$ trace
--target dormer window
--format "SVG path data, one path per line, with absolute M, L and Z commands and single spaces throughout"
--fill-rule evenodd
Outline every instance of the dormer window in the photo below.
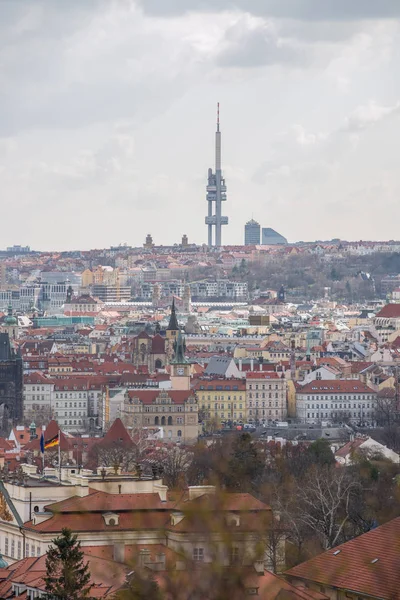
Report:
M 228 526 L 233 527 L 238 527 L 240 524 L 240 516 L 236 514 L 229 514 L 226 518 L 226 519 Z
M 110 526 L 115 526 L 119 525 L 119 514 L 110 512 L 106 513 L 102 515 L 106 525 L 112 527 Z

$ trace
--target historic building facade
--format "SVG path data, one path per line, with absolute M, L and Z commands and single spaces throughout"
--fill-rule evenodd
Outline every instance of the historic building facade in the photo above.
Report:
M 287 383 L 286 379 L 280 377 L 278 373 L 272 372 L 250 371 L 246 373 L 246 388 L 247 414 L 249 422 L 255 422 L 273 420 L 281 421 L 287 418 Z
M 161 427 L 165 438 L 174 441 L 193 442 L 197 440 L 199 428 L 198 423 L 198 404 L 194 393 L 189 390 L 164 390 L 156 389 L 136 390 L 126 391 L 123 408 L 122 419 L 126 427 L 134 429 Z
M 11 423 L 17 423 L 21 421 L 23 416 L 23 364 L 22 357 L 16 353 L 10 342 L 9 333 L 0 333 L 0 405 L 4 405 L 3 429 L 8 430 Z

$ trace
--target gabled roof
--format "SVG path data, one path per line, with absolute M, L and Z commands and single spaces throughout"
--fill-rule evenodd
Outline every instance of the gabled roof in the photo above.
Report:
M 9 598 L 14 597 L 11 592 L 12 584 L 19 584 L 44 591 L 45 589 L 44 577 L 46 576 L 46 555 L 38 557 L 29 557 L 16 562 L 5 569 L 1 569 L 0 576 L 0 594 L 1 598 Z M 95 586 L 91 589 L 90 596 L 94 598 L 103 598 L 123 587 L 129 567 L 120 563 L 95 556 L 84 554 L 84 562 L 89 564 L 89 569 L 91 576 L 91 582 Z M 27 598 L 26 591 L 16 597 L 18 598 Z
M 44 436 L 45 442 L 49 440 L 58 435 L 60 430 L 60 449 L 67 451 L 70 449 L 70 443 L 68 439 L 65 435 L 61 430 L 56 420 L 51 420 L 46 428 L 44 432 Z M 26 450 L 40 450 L 40 439 L 39 437 L 28 442 L 24 448 Z
M 225 376 L 228 369 L 232 363 L 238 372 L 239 372 L 235 362 L 231 356 L 220 356 L 216 355 L 211 357 L 209 362 L 205 370 L 205 375 L 216 375 Z
M 285 572 L 287 576 L 315 582 L 364 596 L 386 600 L 395 600 L 400 598 L 400 516 L 379 527 L 315 557 Z
M 152 339 L 151 353 L 154 354 L 165 354 L 165 340 L 160 334 L 156 334 Z
M 351 441 L 350 441 L 340 448 L 335 452 L 335 456 L 337 456 L 341 458 L 345 458 L 350 454 L 358 449 L 366 440 L 363 438 L 357 438 Z
M 139 390 L 133 389 L 135 390 L 128 390 L 128 394 L 129 398 L 137 398 L 144 404 L 152 404 L 159 397 L 161 393 L 167 392 L 168 396 L 174 404 L 182 404 L 189 398 L 194 396 L 194 392 L 190 390 L 165 390 L 155 389 Z
M 108 444 L 117 442 L 121 442 L 127 444 L 133 444 L 133 441 L 125 427 L 120 418 L 117 418 L 112 424 L 110 428 L 104 437 L 99 443 Z

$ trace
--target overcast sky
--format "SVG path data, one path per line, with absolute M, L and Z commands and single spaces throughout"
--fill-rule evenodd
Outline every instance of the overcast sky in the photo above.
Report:
M 222 156 L 229 197 L 223 208 L 231 223 L 223 229 L 223 243 L 243 243 L 243 224 L 253 216 L 265 227 L 272 227 L 292 241 L 322 239 L 399 239 L 400 205 L 399 159 L 400 155 L 400 1 L 394 0 L 0 0 L 0 190 L 2 221 L 0 248 L 19 242 L 37 249 L 64 249 L 104 247 L 120 243 L 142 245 L 146 233 L 152 233 L 155 244 L 173 244 L 186 232 L 191 242 L 206 242 L 206 170 L 213 165 L 216 102 L 221 102 Z

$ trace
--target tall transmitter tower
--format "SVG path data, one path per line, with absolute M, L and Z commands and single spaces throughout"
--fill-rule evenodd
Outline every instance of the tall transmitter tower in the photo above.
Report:
M 219 102 L 217 105 L 217 128 L 215 136 L 215 174 L 210 167 L 208 171 L 208 180 L 206 190 L 206 199 L 208 203 L 208 214 L 205 219 L 205 222 L 208 227 L 208 247 L 221 247 L 221 241 L 222 225 L 228 224 L 228 217 L 222 216 L 222 202 L 227 200 L 225 180 L 222 176 L 221 165 L 221 137 L 219 115 Z M 215 232 L 213 244 L 213 226 Z M 213 213 L 213 203 L 215 203 L 214 214 Z

